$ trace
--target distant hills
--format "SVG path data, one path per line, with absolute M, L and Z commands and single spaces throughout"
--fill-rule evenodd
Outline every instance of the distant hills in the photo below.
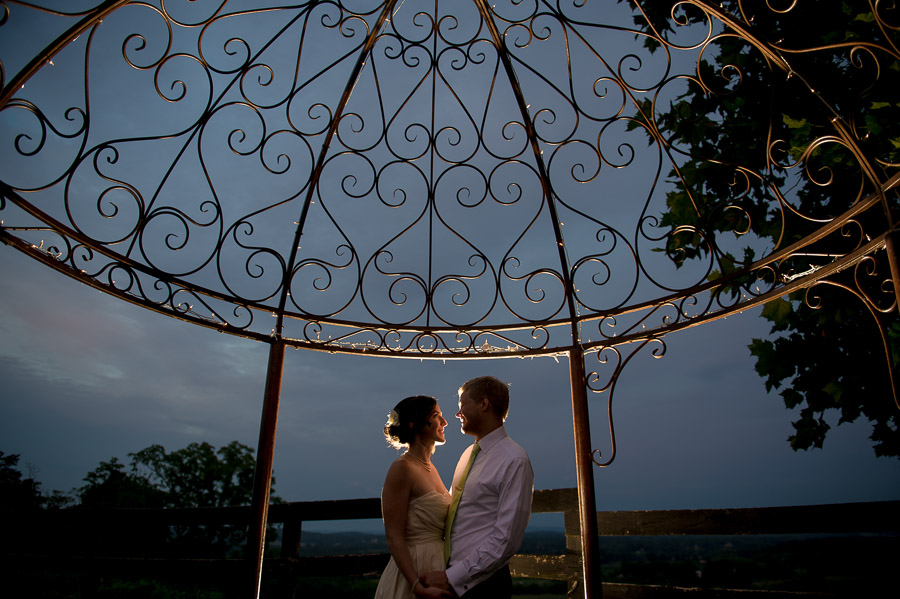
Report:
M 301 538 L 301 545 L 300 552 L 302 556 L 321 556 L 355 554 L 382 553 L 389 553 L 384 533 L 350 532 L 344 532 L 324 533 L 303 531 Z M 527 531 L 520 553 L 547 554 L 565 554 L 565 538 L 563 532 L 556 530 Z

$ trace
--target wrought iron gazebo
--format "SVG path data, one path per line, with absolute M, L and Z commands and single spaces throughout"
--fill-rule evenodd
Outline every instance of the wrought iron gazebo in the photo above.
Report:
M 896 103 L 897 8 L 868 2 L 870 36 L 801 46 L 768 37 L 767 22 L 791 18 L 798 2 L 675 2 L 475 0 L 244 0 L 119 0 L 68 2 L 0 0 L 0 32 L 11 35 L 25 19 L 36 19 L 55 39 L 17 63 L 2 55 L 0 239 L 54 269 L 114 296 L 184 321 L 266 343 L 270 351 L 257 461 L 252 530 L 254 597 L 258 594 L 285 347 L 388 357 L 471 359 L 555 354 L 569 359 L 586 597 L 600 596 L 593 469 L 615 459 L 614 429 L 609 456 L 591 449 L 588 392 L 604 394 L 608 410 L 621 370 L 639 350 L 665 351 L 664 335 L 740 312 L 800 290 L 835 284 L 859 297 L 880 327 L 886 375 L 898 401 L 885 319 L 895 316 L 900 278 L 894 245 L 899 165 L 866 142 L 875 132 L 865 107 L 875 102 Z M 761 159 L 751 165 L 725 155 L 705 156 L 672 135 L 664 116 L 683 109 L 688 89 L 701 89 L 710 106 L 740 98 L 750 73 L 742 62 L 722 62 L 724 44 L 735 42 L 765 65 L 768 113 L 753 115 L 768 132 L 767 139 L 745 139 Z M 859 72 L 849 89 L 870 104 L 834 99 L 816 88 L 803 69 L 822 56 L 835 68 Z M 809 184 L 827 192 L 837 177 L 852 181 L 853 196 L 810 212 L 795 190 Z M 784 104 L 804 106 L 804 118 L 815 124 L 802 148 L 790 148 Z M 695 185 L 687 167 L 713 169 L 729 191 L 723 196 Z M 753 227 L 760 204 L 772 226 L 765 236 Z M 673 216 L 673 193 L 692 207 L 687 217 Z M 840 170 L 822 157 L 838 149 Z

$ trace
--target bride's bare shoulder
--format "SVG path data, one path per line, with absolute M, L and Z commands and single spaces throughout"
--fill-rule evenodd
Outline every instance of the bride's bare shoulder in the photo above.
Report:
M 402 456 L 400 456 L 392 462 L 387 472 L 387 478 L 401 477 L 408 478 L 414 473 L 414 465 L 410 463 L 410 461 Z

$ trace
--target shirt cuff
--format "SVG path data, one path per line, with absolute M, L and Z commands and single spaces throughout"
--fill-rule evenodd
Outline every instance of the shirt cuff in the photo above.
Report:
M 473 586 L 470 578 L 468 580 L 461 566 L 452 566 L 452 565 L 446 569 L 446 573 L 449 583 L 456 595 L 461 596 L 467 592 Z

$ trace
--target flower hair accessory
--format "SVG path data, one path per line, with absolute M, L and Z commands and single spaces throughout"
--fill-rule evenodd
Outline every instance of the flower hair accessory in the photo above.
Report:
M 388 418 L 387 423 L 390 426 L 395 426 L 399 424 L 399 415 L 395 410 L 391 410 L 388 414 Z

